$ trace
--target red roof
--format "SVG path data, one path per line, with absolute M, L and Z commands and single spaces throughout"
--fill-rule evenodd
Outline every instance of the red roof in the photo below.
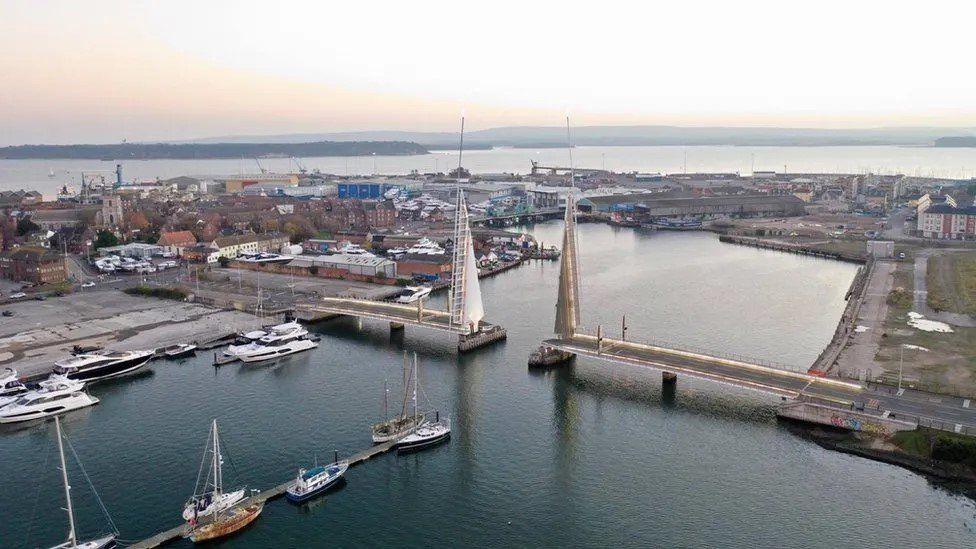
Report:
M 173 232 L 162 232 L 158 240 L 157 245 L 166 246 L 188 246 L 198 243 L 192 232 L 188 231 L 175 231 Z

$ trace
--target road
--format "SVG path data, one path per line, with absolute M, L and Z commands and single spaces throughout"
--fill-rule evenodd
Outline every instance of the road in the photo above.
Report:
M 792 398 L 800 394 L 835 401 L 842 406 L 856 403 L 870 409 L 888 411 L 898 418 L 927 422 L 940 422 L 950 429 L 956 425 L 976 431 L 976 407 L 970 407 L 968 400 L 907 390 L 902 391 L 886 386 L 871 386 L 829 378 L 822 378 L 805 374 L 680 351 L 671 350 L 630 342 L 604 340 L 604 346 L 598 353 L 596 337 L 578 335 L 569 340 L 555 339 L 548 340 L 543 343 L 576 354 L 619 363 L 672 372 Z

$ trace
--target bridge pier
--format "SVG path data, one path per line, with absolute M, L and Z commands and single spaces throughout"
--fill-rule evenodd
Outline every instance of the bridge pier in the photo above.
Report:
M 676 385 L 677 379 L 677 374 L 672 372 L 662 371 L 662 384 L 666 385 L 670 385 L 672 386 Z
M 507 338 L 507 331 L 501 326 L 494 325 L 485 327 L 474 333 L 470 334 L 459 334 L 458 349 L 459 353 L 468 352 L 488 345 L 495 342 L 503 340 Z
M 403 323 L 391 321 L 389 324 L 391 332 L 402 331 L 404 330 L 404 325 Z

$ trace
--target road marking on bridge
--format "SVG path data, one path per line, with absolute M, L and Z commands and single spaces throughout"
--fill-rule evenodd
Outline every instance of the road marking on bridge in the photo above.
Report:
M 963 402 L 963 407 L 965 408 L 969 408 L 971 403 L 970 399 L 965 399 Z
M 955 429 L 954 429 L 956 433 L 961 433 L 962 429 L 962 425 L 960 424 L 955 424 Z
M 880 409 L 880 401 L 876 399 L 869 399 L 867 405 L 868 403 L 868 407 L 873 408 Z
M 898 396 L 903 396 L 905 392 L 905 389 L 903 388 L 899 388 L 896 394 Z

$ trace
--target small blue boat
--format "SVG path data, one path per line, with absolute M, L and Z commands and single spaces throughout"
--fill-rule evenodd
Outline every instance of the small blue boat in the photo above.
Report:
M 348 461 L 344 460 L 335 462 L 326 466 L 317 466 L 308 470 L 300 469 L 295 482 L 290 485 L 285 494 L 288 500 L 296 503 L 300 503 L 322 494 L 337 483 L 347 470 L 349 465 Z

